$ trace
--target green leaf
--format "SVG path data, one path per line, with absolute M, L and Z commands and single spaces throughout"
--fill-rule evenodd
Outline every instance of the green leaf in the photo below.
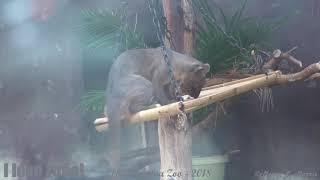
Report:
M 250 50 L 252 47 L 252 43 L 259 47 L 259 44 L 266 44 L 271 38 L 273 33 L 277 26 L 276 23 L 268 23 L 259 19 L 251 17 L 244 17 L 244 11 L 247 4 L 247 0 L 243 0 L 241 7 L 229 16 L 227 16 L 223 9 L 217 6 L 215 7 L 210 7 L 207 0 L 193 0 L 195 8 L 199 11 L 202 16 L 203 24 L 197 24 L 195 56 L 199 59 L 205 61 L 211 65 L 211 72 L 221 72 L 229 69 L 236 65 L 240 67 L 244 67 L 254 62 L 250 58 Z
M 93 90 L 88 92 L 81 98 L 79 108 L 84 111 L 87 112 L 91 112 L 102 113 L 105 103 L 105 95 L 104 91 Z

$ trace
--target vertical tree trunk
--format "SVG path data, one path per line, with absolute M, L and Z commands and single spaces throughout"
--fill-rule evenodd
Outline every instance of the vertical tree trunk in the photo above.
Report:
M 184 24 L 184 28 L 183 35 L 184 33 L 183 43 L 184 47 L 183 51 L 184 53 L 189 55 L 192 56 L 194 47 L 194 43 L 195 21 L 194 13 L 190 0 L 182 0 L 182 4 L 183 14 L 184 15 L 183 19 Z
M 183 52 L 184 50 L 183 36 L 184 28 L 183 15 L 181 3 L 181 0 L 163 0 L 162 3 L 163 1 L 164 16 L 166 17 L 167 23 L 167 27 L 171 34 L 171 38 L 170 40 L 166 38 L 166 46 L 177 51 L 178 52 Z
M 166 180 L 172 178 L 179 180 L 192 180 L 192 159 L 191 161 L 192 153 L 192 141 L 191 124 L 189 119 L 185 125 L 186 130 L 178 130 L 175 125 L 177 119 L 172 117 L 170 118 L 160 118 L 158 122 L 159 122 L 158 130 L 159 136 L 159 140 L 161 163 L 161 179 Z
M 190 122 L 191 117 L 188 116 L 188 120 L 186 120 L 183 130 L 177 129 L 176 126 L 176 117 L 164 118 L 160 118 L 158 122 L 158 128 L 161 163 L 161 179 L 192 180 L 192 144 L 191 121 Z M 164 13 L 167 19 L 168 28 L 172 35 L 171 40 L 172 44 L 168 43 L 171 41 L 166 40 L 167 47 L 173 48 L 177 51 L 190 55 L 192 55 L 193 49 L 194 25 L 194 20 L 192 8 L 190 2 L 187 0 L 163 0 Z
M 166 41 L 166 46 L 175 49 L 176 51 L 190 55 L 192 55 L 193 51 L 194 39 L 194 20 L 195 22 L 194 13 L 191 4 L 190 0 L 163 0 L 164 14 L 167 20 L 167 27 L 171 34 L 171 44 L 167 38 Z

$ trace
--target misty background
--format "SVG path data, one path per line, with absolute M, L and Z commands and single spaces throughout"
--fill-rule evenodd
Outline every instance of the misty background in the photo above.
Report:
M 28 164 L 35 164 L 43 166 L 49 164 L 76 164 L 82 162 L 86 164 L 86 173 L 91 174 L 100 174 L 108 163 L 106 158 L 108 146 L 102 142 L 108 141 L 108 134 L 99 134 L 94 131 L 93 120 L 103 114 L 84 113 L 78 107 L 81 97 L 90 89 L 104 88 L 106 84 L 107 74 L 113 59 L 100 54 L 109 53 L 111 58 L 111 52 L 102 52 L 94 54 L 87 52 L 81 43 L 81 36 L 75 30 L 76 25 L 81 22 L 81 10 L 99 8 L 112 10 L 122 5 L 121 0 L 1 0 L 0 6 L 0 161 L 18 161 Z M 211 132 L 212 138 L 208 138 L 208 144 L 217 144 L 219 151 L 240 149 L 240 153 L 232 157 L 227 169 L 227 179 L 257 179 L 252 175 L 258 171 L 266 171 L 284 173 L 290 171 L 320 172 L 320 140 L 319 102 L 320 98 L 318 82 L 308 83 L 301 82 L 296 84 L 272 88 L 275 107 L 269 112 L 262 112 L 258 105 L 259 101 L 253 93 L 248 93 L 240 97 L 235 97 L 235 104 L 230 108 L 228 117 L 218 123 L 217 127 Z M 320 2 L 316 0 L 248 0 L 246 11 L 247 15 L 271 19 L 285 18 L 286 20 L 275 33 L 272 42 L 273 48 L 288 50 L 295 46 L 299 47 L 294 56 L 303 61 L 304 66 L 319 61 L 320 37 Z M 145 0 L 129 0 L 128 5 L 128 17 L 134 20 L 137 13 L 138 21 L 137 29 L 142 32 L 147 42 L 154 43 L 155 31 Z M 214 0 L 227 12 L 231 12 L 234 8 L 239 7 L 240 2 L 235 0 Z

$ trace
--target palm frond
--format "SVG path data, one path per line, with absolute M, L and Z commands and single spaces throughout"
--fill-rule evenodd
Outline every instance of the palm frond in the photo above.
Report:
M 114 46 L 116 45 L 117 37 L 119 36 L 119 32 L 121 27 L 121 21 L 119 17 L 111 14 L 111 13 L 105 10 L 82 10 L 83 22 L 79 26 L 75 27 L 75 30 L 81 33 L 83 38 L 84 44 L 85 44 L 90 48 L 98 48 L 105 47 L 109 48 Z
M 144 42 L 144 38 L 142 34 L 136 31 L 136 28 L 131 28 L 126 21 L 126 11 L 123 9 L 119 9 L 112 13 L 105 10 L 82 10 L 83 22 L 75 28 L 82 35 L 84 44 L 85 44 L 86 48 L 95 53 L 96 55 L 102 47 L 104 52 L 107 52 L 105 48 L 108 48 L 113 51 L 112 57 L 116 57 L 122 52 L 129 49 L 138 48 L 142 48 L 146 47 Z M 79 107 L 86 112 L 90 112 L 99 113 L 103 112 L 103 108 L 105 103 L 105 95 L 103 90 L 94 90 L 86 93 L 81 99 Z M 139 18 L 136 15 L 136 25 Z M 110 56 L 106 54 L 105 56 L 110 58 Z
M 248 0 L 244 0 L 240 8 L 230 15 L 228 16 L 219 6 L 210 7 L 207 0 L 193 0 L 195 8 L 200 12 L 203 22 L 203 23 L 197 25 L 196 40 L 197 45 L 195 51 L 195 56 L 199 59 L 205 61 L 211 65 L 212 72 L 221 72 L 232 68 L 236 64 L 240 66 L 248 66 L 252 61 L 250 55 L 250 50 L 253 44 L 259 45 L 259 44 L 267 42 L 272 38 L 272 34 L 277 27 L 275 23 L 262 21 L 259 19 L 251 17 L 244 17 L 244 11 Z
M 86 95 L 82 96 L 80 102 L 79 108 L 84 111 L 87 112 L 103 113 L 103 109 L 105 104 L 105 92 L 101 90 L 102 91 L 97 90 L 93 90 L 86 93 Z

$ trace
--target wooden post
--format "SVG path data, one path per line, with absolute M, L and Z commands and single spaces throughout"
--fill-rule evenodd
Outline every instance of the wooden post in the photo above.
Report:
M 185 130 L 178 130 L 175 125 L 176 121 L 176 118 L 172 117 L 170 118 L 160 118 L 158 122 L 159 144 L 160 150 L 161 168 L 160 173 L 161 171 L 161 180 L 167 180 L 171 178 L 178 180 L 192 180 L 191 172 L 192 170 L 192 147 L 191 149 L 192 144 L 192 140 L 191 125 L 189 120 L 185 125 Z
M 170 117 L 161 117 L 158 122 L 159 148 L 160 146 L 161 167 L 160 171 L 162 180 L 172 179 L 181 180 L 192 180 L 192 144 L 191 117 L 189 116 L 183 121 L 183 129 L 177 128 L 177 116 Z M 193 14 L 190 2 L 187 0 L 163 0 L 163 5 L 164 13 L 167 19 L 168 28 L 171 33 L 171 40 L 172 44 L 169 43 L 170 41 L 166 40 L 167 47 L 173 48 L 177 51 L 191 56 L 193 51 L 193 38 L 194 30 L 193 32 L 194 21 Z

